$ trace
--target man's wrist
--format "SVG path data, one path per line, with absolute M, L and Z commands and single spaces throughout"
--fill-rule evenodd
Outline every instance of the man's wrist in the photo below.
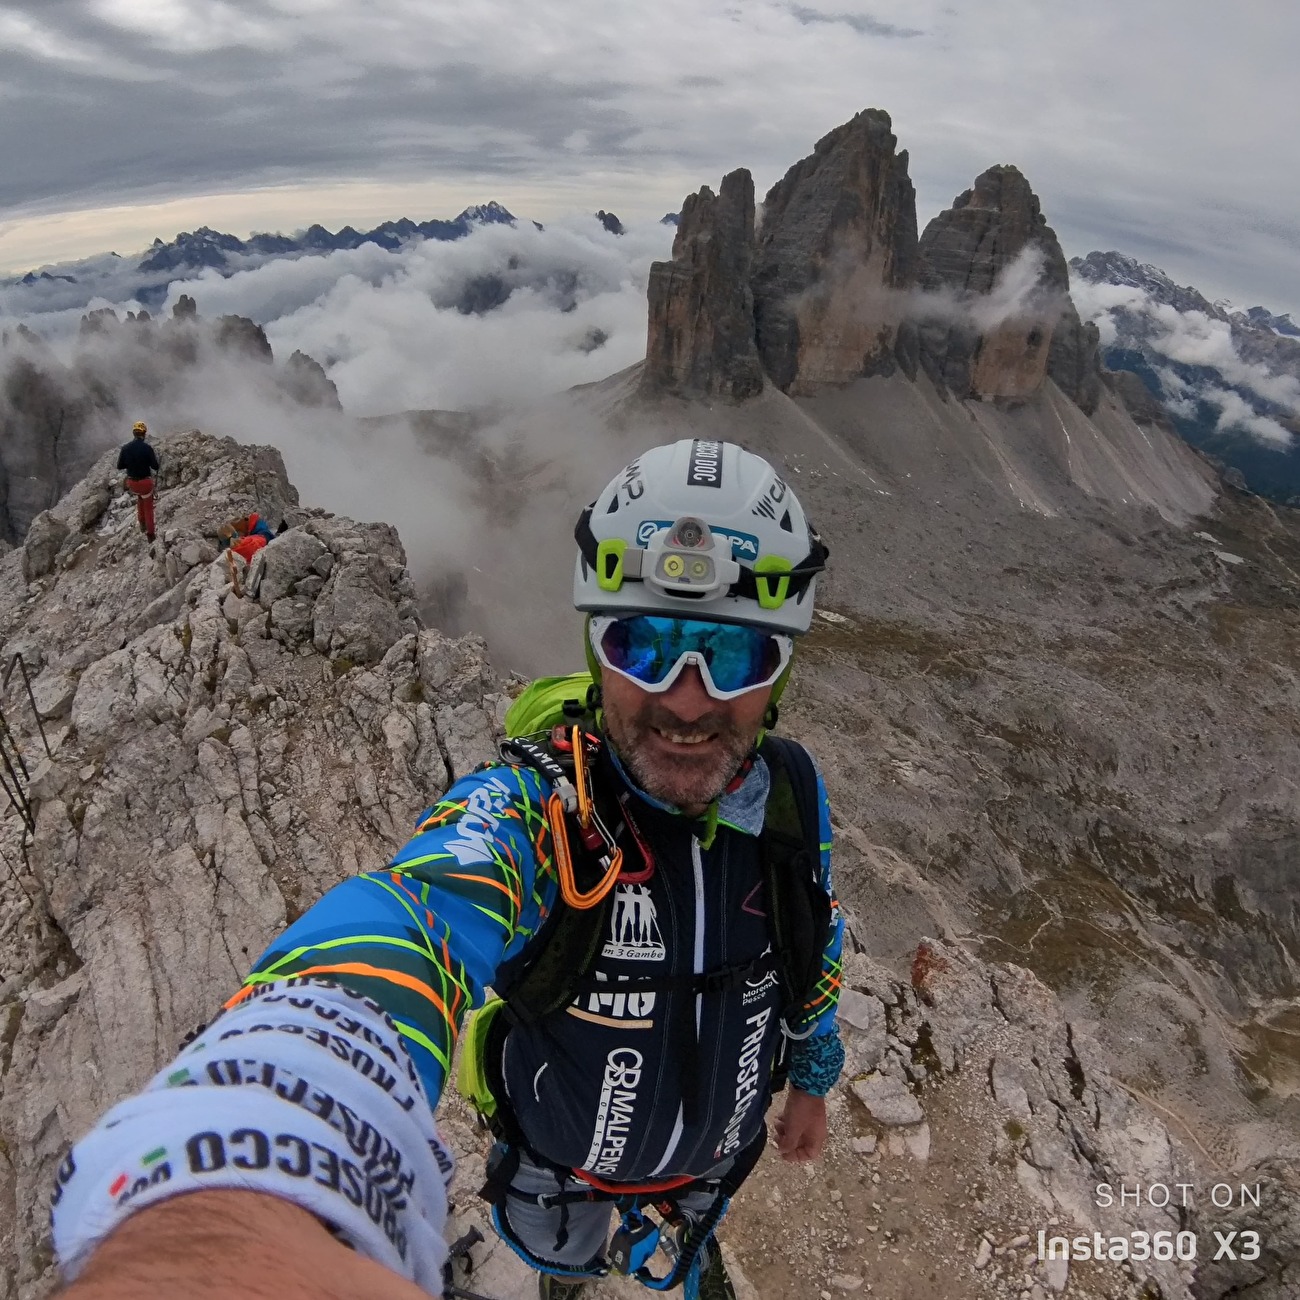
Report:
M 845 1056 L 837 1028 L 833 1027 L 830 1033 L 796 1041 L 792 1046 L 788 1081 L 792 1087 L 813 1096 L 825 1096 L 837 1080 L 843 1067 Z

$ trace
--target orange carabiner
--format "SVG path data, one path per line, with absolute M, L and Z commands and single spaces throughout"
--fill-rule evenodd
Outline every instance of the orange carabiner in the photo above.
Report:
M 556 858 L 561 894 L 566 904 L 578 910 L 587 910 L 601 902 L 613 888 L 622 867 L 622 851 L 615 846 L 609 859 L 609 864 L 598 884 L 586 893 L 581 892 L 576 880 L 568 837 L 563 804 L 558 795 L 552 793 L 548 798 L 546 807 Z

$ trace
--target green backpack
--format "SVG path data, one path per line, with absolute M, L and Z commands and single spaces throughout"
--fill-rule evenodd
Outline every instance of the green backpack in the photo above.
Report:
M 506 714 L 505 729 L 508 738 L 517 738 L 547 732 L 577 711 L 577 717 L 587 711 L 594 680 L 589 672 L 581 671 L 562 676 L 544 677 L 534 680 L 516 699 Z

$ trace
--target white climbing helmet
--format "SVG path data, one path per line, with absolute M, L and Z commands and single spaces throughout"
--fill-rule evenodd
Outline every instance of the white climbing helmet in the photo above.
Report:
M 816 575 L 823 570 L 828 553 L 793 493 L 767 461 L 731 442 L 684 439 L 648 450 L 613 479 L 581 517 L 574 532 L 578 547 L 573 600 L 578 611 L 613 613 L 642 613 L 750 624 L 793 635 L 808 631 L 813 611 Z

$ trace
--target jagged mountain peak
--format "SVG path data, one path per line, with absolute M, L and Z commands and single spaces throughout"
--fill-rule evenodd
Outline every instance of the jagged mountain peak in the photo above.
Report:
M 1096 333 L 1083 325 L 1068 298 L 1068 270 L 1060 246 L 1029 183 L 1018 169 L 1004 164 L 987 170 L 918 236 L 914 190 L 887 112 L 869 108 L 822 137 L 767 193 L 758 230 L 738 189 L 727 195 L 731 174 L 716 197 L 707 186 L 684 203 L 671 263 L 656 263 L 651 270 L 649 343 L 644 378 L 645 391 L 742 399 L 759 393 L 765 378 L 791 395 L 810 395 L 822 387 L 900 372 L 914 380 L 920 366 L 941 390 L 962 398 L 1024 399 L 1040 391 L 1049 377 L 1086 412 L 1095 409 L 1101 385 Z M 987 299 L 1029 245 L 1036 249 L 1035 294 L 1021 293 L 994 320 L 973 301 Z
M 495 200 L 485 204 L 468 207 L 459 214 L 455 221 L 483 224 L 515 224 L 516 218 L 509 210 Z
M 1107 252 L 1094 251 L 1070 260 L 1069 267 L 1073 273 L 1090 282 L 1115 284 L 1140 289 L 1158 301 L 1181 311 L 1199 311 L 1210 317 L 1227 320 L 1227 315 L 1192 286 L 1180 286 L 1160 268 L 1111 249 Z

